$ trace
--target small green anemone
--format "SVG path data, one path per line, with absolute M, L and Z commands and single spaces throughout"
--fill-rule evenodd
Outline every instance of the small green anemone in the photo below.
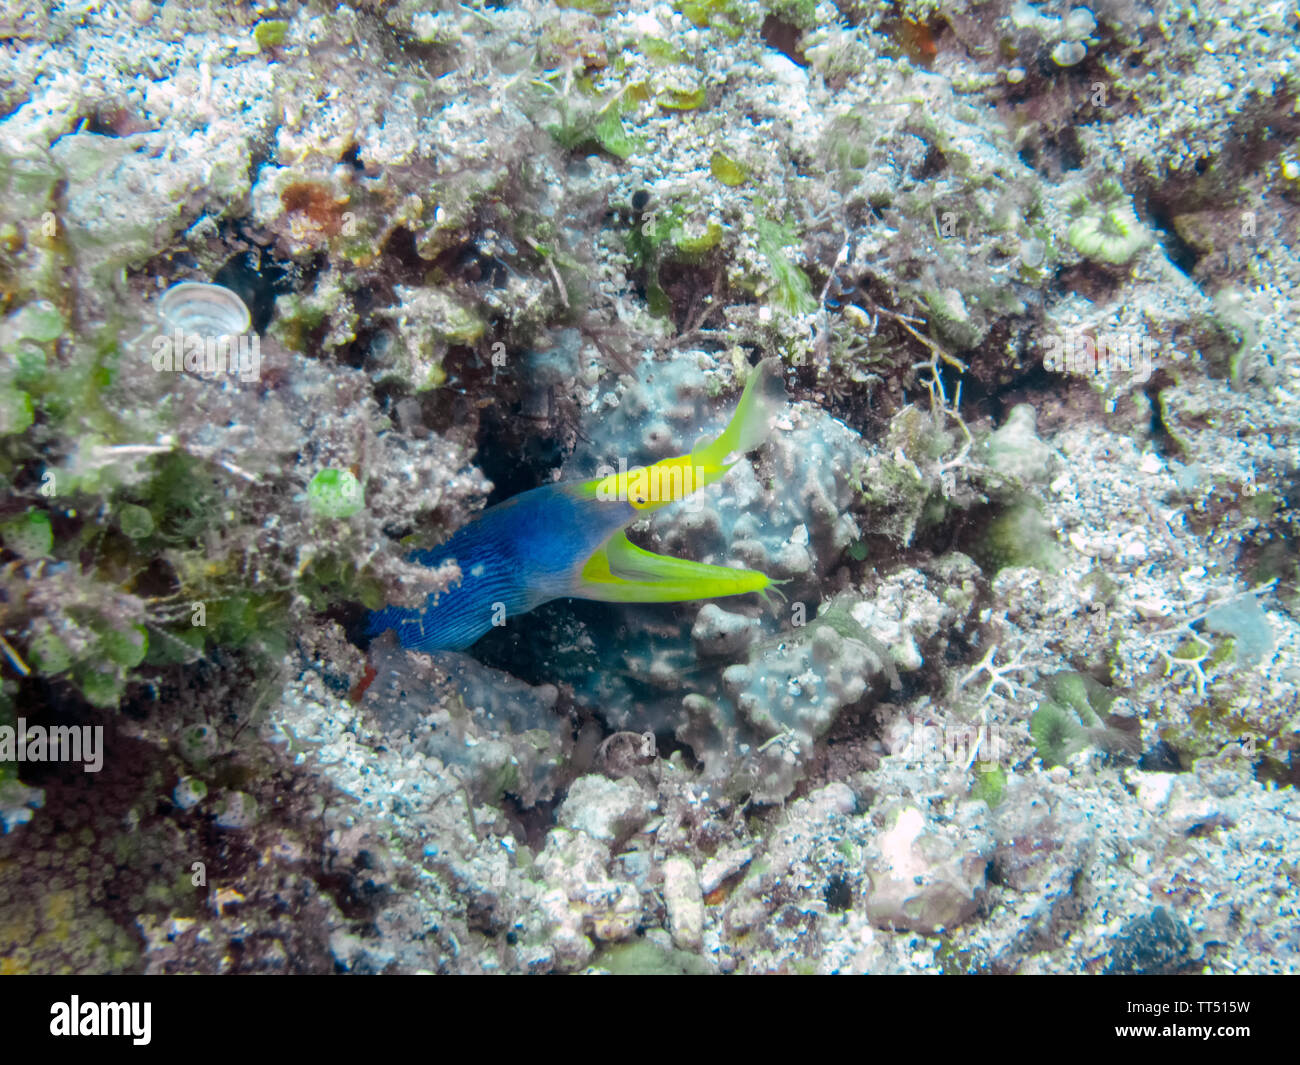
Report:
M 317 473 L 310 482 L 307 493 L 309 506 L 313 513 L 328 518 L 347 518 L 359 511 L 364 503 L 364 493 L 357 479 L 350 471 L 328 468 Z
M 1081 197 L 1072 205 L 1071 212 L 1073 217 L 1066 234 L 1066 241 L 1082 255 L 1089 259 L 1119 265 L 1129 262 L 1150 242 L 1149 234 L 1137 218 L 1130 202 L 1124 198 L 1117 185 L 1109 181 L 1103 188 L 1097 201 Z

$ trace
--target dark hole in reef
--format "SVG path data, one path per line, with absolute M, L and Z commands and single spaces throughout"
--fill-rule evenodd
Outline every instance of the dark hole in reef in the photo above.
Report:
M 13 706 L 14 718 L 22 718 L 29 730 L 38 727 L 45 729 L 61 726 L 78 728 L 103 726 L 101 753 L 107 766 L 120 747 L 134 746 L 135 741 L 119 735 L 114 715 L 107 715 L 91 706 L 65 677 L 49 679 L 34 676 L 22 679 L 14 693 Z M 29 785 L 42 786 L 59 782 L 81 783 L 85 769 L 87 752 L 83 750 L 83 761 L 28 761 L 13 764 L 20 772 L 20 779 Z
M 631 634 L 625 621 L 627 609 L 650 611 L 663 616 L 665 625 L 678 625 L 681 604 L 624 606 L 577 599 L 563 599 L 544 604 L 526 615 L 513 617 L 483 636 L 469 652 L 483 664 L 507 672 L 529 684 L 554 683 L 573 693 L 573 708 L 601 720 L 605 699 L 645 709 L 645 719 L 631 722 L 628 727 L 639 730 L 654 716 L 662 720 L 663 704 L 677 704 L 686 690 L 714 693 L 718 669 L 694 669 L 678 689 L 670 690 L 642 675 L 622 659 L 630 645 L 642 651 L 659 643 Z M 680 750 L 688 765 L 695 766 L 694 755 L 666 729 L 656 732 L 657 751 L 663 759 Z M 683 662 L 689 653 L 689 623 L 682 620 L 671 642 L 682 646 Z M 601 721 L 607 730 L 617 727 L 611 722 Z
M 1160 394 L 1163 389 L 1174 383 L 1173 379 L 1165 369 L 1161 368 L 1154 373 L 1145 386 L 1144 393 L 1150 405 L 1151 413 L 1149 428 L 1155 448 L 1164 457 L 1176 457 L 1182 454 L 1183 450 L 1182 446 L 1169 428 L 1164 418 L 1163 405 Z
M 1049 141 L 1056 152 L 1059 166 L 1061 171 L 1071 171 L 1080 169 L 1083 165 L 1085 156 L 1084 148 L 1079 138 L 1075 127 L 1071 126 L 1063 129 Z
M 344 347 L 336 350 L 335 358 L 337 363 L 355 369 L 362 369 L 375 343 L 382 330 L 374 326 L 370 326 L 357 329 L 355 340 Z M 313 348 L 316 344 L 308 343 L 307 350 Z M 323 324 L 319 332 L 323 332 L 327 326 Z M 318 342 L 320 337 L 311 338 Z
M 924 180 L 935 177 L 948 168 L 948 163 L 944 154 L 937 146 L 930 144 L 915 176 L 917 180 Z
M 368 649 L 372 638 L 371 634 L 367 631 L 370 611 L 362 605 L 354 603 L 348 603 L 332 606 L 321 613 L 323 618 L 338 623 L 343 630 L 349 642 L 364 650 Z
M 762 39 L 767 46 L 783 54 L 793 62 L 803 67 L 808 66 L 808 62 L 800 47 L 801 32 L 798 27 L 772 14 L 768 14 L 763 23 L 760 31 Z
M 521 440 L 518 425 L 520 418 L 517 408 L 502 409 L 505 405 L 492 405 L 482 411 L 478 434 L 476 463 L 493 483 L 494 488 L 487 501 L 488 505 L 493 505 L 546 483 L 548 473 L 560 465 L 566 456 L 563 442 L 557 437 L 526 434 Z
M 212 278 L 213 283 L 227 287 L 236 293 L 249 308 L 253 330 L 263 334 L 273 318 L 276 296 L 295 291 L 297 278 L 290 265 L 277 261 L 269 255 L 266 249 L 254 249 L 237 254 L 226 261 Z
M 1038 74 L 1050 84 L 1063 74 L 1063 68 L 1053 59 L 1050 48 L 1042 47 L 1036 53 L 1034 57 L 1034 63 Z
M 156 554 L 144 569 L 138 573 L 132 586 L 132 593 L 145 598 L 159 598 L 177 593 L 181 587 L 178 577 L 170 562 Z
M 1060 267 L 1051 284 L 1052 291 L 1063 296 L 1076 292 L 1095 304 L 1111 298 L 1119 288 L 1121 276 L 1118 271 L 1102 264 L 1085 260 L 1067 267 Z
M 249 173 L 251 180 L 256 181 L 260 169 L 273 159 L 276 155 L 277 148 L 275 139 L 269 131 L 257 137 L 250 142 L 250 154 Z
M 118 126 L 117 119 L 120 112 L 112 111 L 96 111 L 85 117 L 82 132 L 117 138 L 124 135 Z
M 484 935 L 489 938 L 495 938 L 505 931 L 506 926 L 497 905 L 497 896 L 488 894 L 471 893 L 466 904 L 465 918 L 467 927 Z
M 432 262 L 434 270 L 470 284 L 488 283 L 495 287 L 503 287 L 506 280 L 506 269 L 504 263 L 492 255 L 482 252 L 475 241 L 471 240 L 442 251 Z
M 1261 758 L 1255 764 L 1255 778 L 1261 782 L 1272 781 L 1279 786 L 1291 786 L 1300 789 L 1300 762 L 1295 751 L 1290 751 L 1285 762 L 1267 758 Z
M 719 274 L 715 256 L 711 255 L 699 264 L 676 261 L 661 262 L 658 269 L 658 286 L 669 302 L 669 316 L 678 332 L 693 328 L 714 328 L 722 326 L 724 300 L 717 300 L 710 306 L 704 302 L 713 293 Z
M 833 875 L 828 880 L 823 890 L 823 898 L 829 912 L 836 913 L 846 911 L 852 907 L 853 895 L 851 886 L 845 877 L 838 875 Z
M 894 689 L 887 679 L 882 679 L 877 682 L 877 691 L 901 705 L 923 694 L 937 692 L 937 687 L 934 678 L 923 672 L 902 672 L 899 676 L 899 687 Z
M 1000 504 L 988 503 L 965 509 L 951 509 L 939 522 L 919 527 L 914 542 L 915 548 L 939 557 L 953 550 L 958 550 L 972 558 L 990 579 L 999 567 L 984 548 L 990 524 L 1006 509 Z
M 811 390 L 816 387 L 819 376 L 818 368 L 810 363 L 802 363 L 795 367 L 795 385 L 802 390 Z
M 674 754 L 680 754 L 683 763 L 688 770 L 693 772 L 702 769 L 702 764 L 692 748 L 682 742 L 671 732 L 666 729 L 661 729 L 655 732 L 656 744 L 656 756 L 662 760 L 666 761 L 672 758 Z
M 947 666 L 953 668 L 966 665 L 972 660 L 975 650 L 968 637 L 964 634 L 953 630 L 948 633 L 944 650 L 944 661 Z
M 1153 772 L 1182 772 L 1183 768 L 1179 754 L 1170 744 L 1163 740 L 1158 740 L 1143 753 L 1138 763 L 1139 768 L 1144 771 Z
M 404 383 L 394 379 L 381 384 L 375 391 L 389 413 L 398 414 L 405 427 L 410 413 L 403 414 L 396 404 L 412 398 L 418 411 L 418 427 L 436 432 L 456 443 L 476 450 L 480 447 L 485 396 L 507 410 L 516 406 L 512 383 L 496 376 L 493 368 L 475 349 L 464 345 L 450 345 L 440 362 L 447 379 L 442 386 L 425 390 L 412 397 Z M 497 450 L 523 446 L 510 437 L 494 441 Z M 516 432 L 528 430 L 519 418 L 506 426 Z M 398 338 L 390 334 L 385 343 L 402 343 Z
M 862 0 L 834 0 L 836 8 L 844 22 L 850 27 L 855 27 L 860 24 L 865 16 Z
M 984 391 L 980 380 L 968 381 L 963 387 L 962 401 L 965 408 L 969 402 L 971 408 L 988 413 L 1000 428 L 1013 406 L 1023 402 L 1031 402 L 1033 394 L 1058 389 L 1062 383 L 1059 376 L 1046 370 L 1041 362 L 1035 361 L 1013 380 L 1002 385 L 991 392 Z
M 1162 197 L 1152 196 L 1147 199 L 1146 206 L 1152 225 L 1161 235 L 1161 242 L 1169 258 L 1182 272 L 1191 277 L 1201 254 L 1177 233 L 1173 221 L 1173 201 Z
M 938 363 L 938 377 L 944 391 L 951 401 L 955 396 L 958 383 L 962 386 L 962 409 L 969 419 L 971 415 L 970 404 L 983 398 L 987 391 L 972 374 L 964 375 L 954 367 L 944 363 Z M 917 370 L 916 376 L 909 387 L 904 390 L 904 401 L 918 405 L 928 411 L 930 402 L 930 393 L 926 383 L 931 377 L 929 369 Z M 951 429 L 951 422 L 947 427 Z
M 344 164 L 351 166 L 356 171 L 361 172 L 365 172 L 365 164 L 360 160 L 359 153 L 359 146 L 353 141 L 344 151 L 341 155 L 339 161 Z
M 430 264 L 418 254 L 415 238 L 411 231 L 403 226 L 398 226 L 391 233 L 382 250 L 385 266 L 392 274 L 394 281 L 405 284 L 417 284 L 421 282 Z
M 539 852 L 544 844 L 546 835 L 555 823 L 555 812 L 561 802 L 560 798 L 544 801 L 539 801 L 530 807 L 522 806 L 517 796 L 506 793 L 501 804 L 516 840 Z
M 529 613 L 508 618 L 505 625 L 492 629 L 473 645 L 470 653 L 485 665 L 505 671 L 531 685 L 581 678 L 602 668 L 600 662 L 614 659 L 613 648 L 602 646 L 607 641 L 615 644 L 625 631 L 617 607 L 588 600 L 562 599 L 543 604 Z M 581 641 L 585 633 L 591 635 L 594 647 Z
M 365 876 L 367 861 L 361 855 L 350 868 L 326 872 L 318 877 L 318 883 L 333 899 L 344 916 L 353 919 L 363 919 L 374 914 L 390 891 L 387 887 L 376 884 L 373 879 Z

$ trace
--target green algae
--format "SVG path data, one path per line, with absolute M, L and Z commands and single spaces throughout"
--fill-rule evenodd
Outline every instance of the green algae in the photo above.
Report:
M 713 28 L 718 30 L 729 39 L 737 39 L 743 34 L 745 26 L 749 23 L 750 18 L 743 8 L 732 0 L 677 0 L 673 5 L 674 9 L 686 17 L 692 24 L 701 29 Z
M 7 521 L 0 525 L 0 536 L 8 549 L 28 560 L 33 560 L 50 555 L 53 544 L 53 534 L 49 516 L 41 510 L 30 509 L 23 514 Z
M 701 86 L 693 90 L 667 90 L 659 95 L 657 99 L 660 106 L 666 110 L 675 111 L 686 111 L 699 109 L 705 104 L 707 95 L 705 87 Z
M 665 40 L 655 37 L 648 36 L 640 39 L 639 50 L 647 58 L 660 65 L 677 65 L 683 63 L 687 60 L 687 55 L 683 50 Z
M 1028 497 L 1021 497 L 1000 510 L 988 523 L 982 537 L 971 547 L 971 555 L 991 575 L 1006 567 L 1028 566 L 1045 571 L 1053 571 L 1061 565 L 1063 554 L 1038 502 Z
M 1003 768 L 997 764 L 977 762 L 974 767 L 975 778 L 972 784 L 970 794 L 972 799 L 985 802 L 992 809 L 996 808 L 1001 801 L 1006 787 L 1006 774 Z
M 710 172 L 722 184 L 731 187 L 737 187 L 746 183 L 749 179 L 748 171 L 743 165 L 720 150 L 715 150 L 712 154 L 710 160 Z
M 281 45 L 285 38 L 290 24 L 283 20 L 268 20 L 259 23 L 254 27 L 253 36 L 260 50 L 264 51 Z
M 757 224 L 759 249 L 768 262 L 769 272 L 769 284 L 766 295 L 774 305 L 791 314 L 804 314 L 817 310 L 818 304 L 812 293 L 811 282 L 805 273 L 789 259 L 785 252 L 785 247 L 796 242 L 796 236 L 790 227 L 768 219 L 758 219 Z
M 642 939 L 616 944 L 607 948 L 592 962 L 593 966 L 604 969 L 613 975 L 705 975 L 712 971 L 701 957 L 676 949 L 661 947 L 646 939 Z

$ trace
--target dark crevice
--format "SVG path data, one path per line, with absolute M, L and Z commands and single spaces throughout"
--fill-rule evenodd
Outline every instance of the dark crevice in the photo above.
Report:
M 412 285 L 421 283 L 430 264 L 419 255 L 413 233 L 404 226 L 398 226 L 390 234 L 382 250 L 383 261 L 385 270 L 395 283 Z
M 1151 407 L 1150 429 L 1153 445 L 1159 454 L 1165 457 L 1181 457 L 1184 448 L 1169 428 L 1164 417 L 1161 393 L 1164 389 L 1175 383 L 1170 374 L 1162 368 L 1157 370 L 1145 385 L 1144 393 Z
M 361 172 L 365 172 L 365 164 L 360 160 L 359 153 L 359 146 L 354 142 L 347 147 L 341 155 L 339 161 L 344 164 L 350 166 L 356 171 Z
M 1089 260 L 1084 260 L 1075 264 L 1060 268 L 1051 283 L 1050 290 L 1053 295 L 1064 296 L 1075 293 L 1094 303 L 1101 303 L 1112 299 L 1123 281 L 1123 275 L 1119 269 Z
M 808 67 L 808 60 L 800 48 L 801 32 L 798 27 L 772 14 L 767 14 L 760 31 L 763 42 L 769 47 L 781 53 L 801 67 Z
M 914 175 L 917 181 L 924 181 L 936 177 L 945 171 L 948 167 L 948 163 L 944 153 L 936 146 L 930 143 L 923 161 Z
M 212 282 L 233 290 L 249 308 L 253 329 L 260 334 L 265 332 L 273 317 L 276 298 L 282 294 L 309 289 L 323 264 L 323 257 L 317 258 L 304 270 L 291 263 L 275 260 L 267 249 L 255 248 L 234 255 L 213 275 Z
M 1048 143 L 1055 150 L 1059 167 L 1062 172 L 1077 170 L 1082 168 L 1085 158 L 1085 152 L 1075 127 L 1071 126 L 1063 129 L 1053 137 L 1049 138 Z
M 559 438 L 530 433 L 522 440 L 517 440 L 520 412 L 517 406 L 495 403 L 482 412 L 477 440 L 476 464 L 493 483 L 494 489 L 487 503 L 491 505 L 542 485 L 566 457 L 566 449 Z M 500 441 L 511 441 L 510 446 L 500 447 Z
M 1201 254 L 1196 249 L 1179 235 L 1175 227 L 1172 204 L 1163 198 L 1154 195 L 1147 198 L 1146 207 L 1152 226 L 1161 234 L 1161 242 L 1168 257 L 1185 275 L 1192 277 Z

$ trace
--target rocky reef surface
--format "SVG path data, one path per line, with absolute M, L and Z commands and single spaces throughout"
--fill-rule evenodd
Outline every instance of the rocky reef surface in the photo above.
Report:
M 213 4 L 10 1 L 0 22 L 0 972 L 1297 972 L 1300 722 L 1300 56 L 1294 3 L 716 0 Z M 766 441 L 713 486 L 630 526 L 631 539 L 653 552 L 763 570 L 786 598 L 622 606 L 562 600 L 510 620 L 465 653 L 418 655 L 359 636 L 359 618 L 382 604 L 417 605 L 457 576 L 407 560 L 518 491 L 681 454 L 724 424 L 754 363 L 778 356 L 789 398 Z M 224 285 L 250 312 L 238 366 L 170 361 L 177 282 Z M 102 766 L 23 744 L 19 735 L 71 728 L 102 739 Z

